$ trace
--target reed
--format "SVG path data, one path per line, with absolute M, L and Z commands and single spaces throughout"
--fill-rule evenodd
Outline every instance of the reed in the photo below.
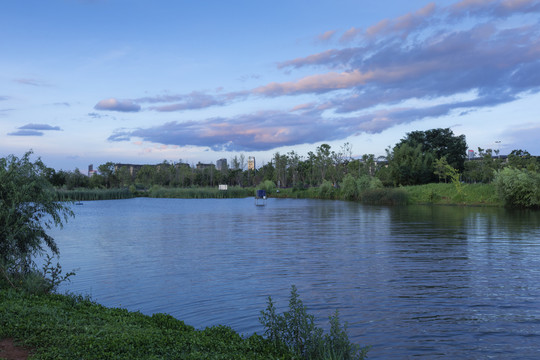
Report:
M 172 188 L 157 186 L 153 186 L 148 192 L 148 196 L 156 198 L 174 198 L 195 199 L 218 198 L 241 198 L 254 196 L 255 192 L 255 188 L 230 187 L 226 190 L 220 190 L 217 188 L 204 187 L 182 188 Z
M 110 189 L 91 189 L 80 188 L 71 190 L 61 189 L 56 189 L 56 199 L 59 201 L 82 201 L 105 200 L 126 199 L 135 197 L 134 195 L 128 188 Z

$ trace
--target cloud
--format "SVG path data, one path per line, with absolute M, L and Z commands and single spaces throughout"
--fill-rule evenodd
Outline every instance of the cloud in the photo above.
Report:
M 491 16 L 501 18 L 505 18 L 517 14 L 523 14 L 539 12 L 540 10 L 540 3 L 536 0 L 463 0 L 451 6 L 450 6 L 448 10 L 451 16 L 457 17 L 468 16 Z
M 267 111 L 230 118 L 212 118 L 204 121 L 170 122 L 162 125 L 143 129 L 127 130 L 118 130 L 109 137 L 109 141 L 129 141 L 133 137 L 139 138 L 145 141 L 168 145 L 209 147 L 214 150 L 221 151 L 267 150 L 282 146 L 293 145 L 300 143 L 312 143 L 329 139 L 329 137 L 340 138 L 346 135 L 329 121 L 320 117 L 307 116 L 285 112 L 275 112 Z
M 140 111 L 141 107 L 137 104 L 130 100 L 119 100 L 115 98 L 108 98 L 110 99 L 105 99 L 98 102 L 94 107 L 94 109 L 99 110 L 113 111 L 124 112 L 136 112 Z
M 515 125 L 511 128 L 507 129 L 501 136 L 503 140 L 501 145 L 507 150 L 500 152 L 503 153 L 509 153 L 513 150 L 518 149 L 526 150 L 533 155 L 540 155 L 540 144 L 538 140 L 540 137 L 540 124 L 536 123 L 531 123 L 527 124 L 521 124 Z
M 334 30 L 329 30 L 317 36 L 317 40 L 321 42 L 325 42 L 328 41 L 335 35 L 336 31 Z
M 357 69 L 352 71 L 339 73 L 333 72 L 308 76 L 294 82 L 278 83 L 273 83 L 253 89 L 251 93 L 260 94 L 273 97 L 274 96 L 308 93 L 322 93 L 336 90 L 349 88 L 366 83 L 373 75 L 369 73 L 363 73 Z
M 7 134 L 7 135 L 12 136 L 43 136 L 44 134 L 44 133 L 40 131 L 30 130 L 17 130 L 19 131 L 12 132 Z
M 6 135 L 15 136 L 43 136 L 45 131 L 61 131 L 62 129 L 58 126 L 53 126 L 45 124 L 36 124 L 30 123 L 17 128 L 18 130 L 14 132 L 9 133 Z
M 0 101 L 5 101 L 10 99 L 10 97 L 6 96 L 1 96 L 0 94 Z
M 474 99 L 455 103 L 421 107 L 399 107 L 383 110 L 374 110 L 358 116 L 324 117 L 322 113 L 325 107 L 317 108 L 310 104 L 303 104 L 293 108 L 290 112 L 268 111 L 228 118 L 212 118 L 202 121 L 170 122 L 157 126 L 130 130 L 120 129 L 114 132 L 107 140 L 112 141 L 132 141 L 132 138 L 138 138 L 143 141 L 167 145 L 208 147 L 216 151 L 258 151 L 269 150 L 279 147 L 344 139 L 349 136 L 364 133 L 379 133 L 398 124 L 409 123 L 423 118 L 444 116 L 456 110 L 477 106 L 486 99 Z
M 200 109 L 215 106 L 223 106 L 228 102 L 222 97 L 218 97 L 200 92 L 192 92 L 192 94 L 167 98 L 160 98 L 148 100 L 148 102 L 158 102 L 157 100 L 161 100 L 159 102 L 170 101 L 175 101 L 171 104 L 150 107 L 149 109 L 164 112 Z
M 44 86 L 49 86 L 47 83 L 40 80 L 35 79 L 23 78 L 13 79 L 14 82 L 24 85 L 27 85 L 39 87 Z
M 58 126 L 53 126 L 45 124 L 35 124 L 31 123 L 17 128 L 23 130 L 29 130 L 50 131 L 61 131 L 61 128 Z
M 189 145 L 207 147 L 216 150 L 267 150 L 282 146 L 343 139 L 353 134 L 381 132 L 394 126 L 428 118 L 463 114 L 483 108 L 511 102 L 526 94 L 540 92 L 540 23 L 531 16 L 518 19 L 513 16 L 540 13 L 540 1 L 524 0 L 464 0 L 444 8 L 431 3 L 417 10 L 392 19 L 384 19 L 365 29 L 352 27 L 341 36 L 341 48 L 335 48 L 278 63 L 277 68 L 292 72 L 299 69 L 310 74 L 290 81 L 268 83 L 245 91 L 213 94 L 197 92 L 181 95 L 167 95 L 130 100 L 128 104 L 152 103 L 148 109 L 156 111 L 180 111 L 227 105 L 234 101 L 304 95 L 313 95 L 310 100 L 303 99 L 289 111 L 265 111 L 226 118 L 212 118 L 201 121 L 177 121 L 147 128 L 118 130 L 109 137 L 109 141 L 125 141 L 135 138 L 159 144 L 184 146 Z M 329 42 L 337 36 L 337 32 L 332 30 L 320 36 Z M 354 46 L 345 46 L 343 41 L 354 42 Z

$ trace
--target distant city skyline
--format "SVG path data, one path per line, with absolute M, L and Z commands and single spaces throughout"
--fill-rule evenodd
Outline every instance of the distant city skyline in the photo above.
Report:
M 153 164 L 164 161 L 215 163 L 217 159 L 231 159 L 240 154 L 257 157 L 257 167 L 270 162 L 274 153 L 294 151 L 303 157 L 325 142 L 337 151 L 345 142 L 351 144 L 354 158 L 366 154 L 382 155 L 410 131 L 450 127 L 455 135 L 465 135 L 470 149 L 493 148 L 504 154 L 519 148 L 540 156 L 540 0 L 389 1 L 361 2 L 355 0 L 295 2 L 278 0 L 271 3 L 228 1 L 191 2 L 164 0 L 157 4 L 146 1 L 95 0 L 51 1 L 30 0 L 2 2 L 0 29 L 3 35 L 0 45 L 0 156 L 23 154 L 30 149 L 50 167 L 69 171 L 107 162 Z

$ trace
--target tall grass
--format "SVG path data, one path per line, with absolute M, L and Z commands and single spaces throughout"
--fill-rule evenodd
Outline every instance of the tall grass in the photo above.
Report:
M 406 191 L 400 188 L 378 188 L 376 189 L 368 189 L 361 193 L 361 202 L 366 204 L 375 205 L 405 205 L 409 203 L 409 197 Z
M 241 198 L 254 196 L 255 192 L 255 188 L 230 187 L 226 190 L 220 190 L 217 188 L 204 187 L 188 188 L 169 188 L 157 186 L 153 186 L 148 192 L 148 196 L 156 198 L 177 198 L 194 199 L 217 198 Z
M 70 190 L 62 189 L 56 189 L 56 196 L 58 201 L 81 201 L 104 200 L 122 199 L 126 199 L 134 197 L 134 195 L 128 188 L 116 189 L 90 189 L 81 188 L 77 189 Z
M 456 188 L 455 184 L 447 183 L 433 183 L 424 185 L 408 186 L 401 188 L 408 193 L 410 203 L 415 204 L 454 204 L 463 205 L 486 206 L 501 206 L 502 202 L 498 196 L 494 184 L 461 184 L 460 188 Z

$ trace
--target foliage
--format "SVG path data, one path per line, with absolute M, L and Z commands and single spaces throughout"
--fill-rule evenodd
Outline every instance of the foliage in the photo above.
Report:
M 334 186 L 331 181 L 325 180 L 324 180 L 322 184 L 319 186 L 318 193 L 318 197 L 322 199 L 333 199 L 335 194 L 335 191 Z
M 433 172 L 433 167 L 434 155 L 431 153 L 423 153 L 421 144 L 414 146 L 407 143 L 402 143 L 404 144 L 396 145 L 392 151 L 387 150 L 387 155 L 391 176 L 395 185 L 413 185 L 422 184 L 430 182 Z
M 276 186 L 274 182 L 270 180 L 266 180 L 260 184 L 259 185 L 256 189 L 265 190 L 267 194 L 268 195 L 275 193 L 276 189 Z
M 362 193 L 361 200 L 362 203 L 374 205 L 405 205 L 409 203 L 408 194 L 401 188 L 374 188 L 376 189 L 367 190 Z
M 277 351 L 287 348 L 291 349 L 297 357 L 305 359 L 365 359 L 369 347 L 360 348 L 359 346 L 350 342 L 347 333 L 347 324 L 342 328 L 340 323 L 338 310 L 330 319 L 330 334 L 324 334 L 322 329 L 315 326 L 315 319 L 313 315 L 307 313 L 307 309 L 299 298 L 296 287 L 292 285 L 289 303 L 289 310 L 280 315 L 276 313 L 276 309 L 270 296 L 266 310 L 262 311 L 259 320 L 265 328 L 265 334 Z
M 460 194 L 454 184 L 446 183 L 433 183 L 422 185 L 401 187 L 408 194 L 409 204 L 454 204 L 480 206 L 500 206 L 501 204 L 496 192 L 494 185 L 490 184 L 461 184 L 462 188 Z
M 425 131 L 414 131 L 410 133 L 398 143 L 394 147 L 392 150 L 387 150 L 387 156 L 389 164 L 391 176 L 395 185 L 408 185 L 425 184 L 436 180 L 435 173 L 436 159 L 442 159 L 452 167 L 463 172 L 467 146 L 464 135 L 454 136 L 453 132 L 448 128 L 444 129 L 439 128 Z
M 133 189 L 125 188 L 99 189 L 95 189 L 81 188 L 70 190 L 60 189 L 56 189 L 56 199 L 59 201 L 81 201 L 104 200 L 124 199 L 133 198 L 136 192 L 135 187 Z
M 489 183 L 494 180 L 495 172 L 501 168 L 502 164 L 502 160 L 498 157 L 493 157 L 493 149 L 483 149 L 479 147 L 478 150 L 478 159 L 465 162 L 464 181 L 471 183 L 476 183 L 480 182 L 485 183 Z
M 34 295 L 11 289 L 0 290 L 0 337 L 12 337 L 35 349 L 35 357 L 43 360 L 52 359 L 249 359 L 293 359 L 293 354 L 286 349 L 276 350 L 269 341 L 256 334 L 245 339 L 227 326 L 215 326 L 201 330 L 197 330 L 181 321 L 165 314 L 155 314 L 151 316 L 116 308 L 107 308 L 93 302 L 83 296 L 50 294 Z
M 518 150 L 513 150 L 508 156 L 508 166 L 518 169 L 526 169 L 533 172 L 538 172 L 540 169 L 540 165 L 537 158 L 532 156 L 529 152 L 520 149 Z
M 38 270 L 35 266 L 23 272 L 14 271 L 8 266 L 4 266 L 0 263 L 0 288 L 7 288 L 9 287 L 21 290 L 31 294 L 42 294 L 54 292 L 60 284 L 66 281 L 70 281 L 70 277 L 75 275 L 75 272 L 70 272 L 62 276 L 62 267 L 58 262 L 54 266 L 52 261 L 54 257 L 49 254 L 47 254 L 41 270 Z
M 254 188 L 245 188 L 236 186 L 228 187 L 227 191 L 220 190 L 216 187 L 212 188 L 205 187 L 205 188 L 198 187 L 182 188 L 169 188 L 154 185 L 148 192 L 149 197 L 162 198 L 185 198 L 192 199 L 215 198 L 241 198 L 253 196 L 254 192 Z
M 343 199 L 348 200 L 357 200 L 359 197 L 359 187 L 357 186 L 357 182 L 355 178 L 350 174 L 346 174 L 344 178 L 341 187 L 341 194 Z
M 499 195 L 504 201 L 506 205 L 513 207 L 532 208 L 540 208 L 540 173 L 536 172 L 531 172 L 524 169 L 516 169 L 508 167 L 502 170 L 496 172 L 494 183 Z
M 53 238 L 45 231 L 53 226 L 61 226 L 73 213 L 68 204 L 57 202 L 53 188 L 44 175 L 46 168 L 39 158 L 34 162 L 30 161 L 31 152 L 28 152 L 20 159 L 13 155 L 0 159 L 0 262 L 5 272 L 16 273 L 23 273 L 29 271 L 33 264 L 33 258 L 44 251 L 44 246 L 48 247 L 54 254 L 58 254 L 58 248 Z
M 459 171 L 463 171 L 467 148 L 466 140 L 464 135 L 455 136 L 450 128 L 438 128 L 425 131 L 414 131 L 410 133 L 396 145 L 399 147 L 403 144 L 409 144 L 412 148 L 421 145 L 421 154 L 432 154 L 434 159 L 446 158 L 448 164 Z

